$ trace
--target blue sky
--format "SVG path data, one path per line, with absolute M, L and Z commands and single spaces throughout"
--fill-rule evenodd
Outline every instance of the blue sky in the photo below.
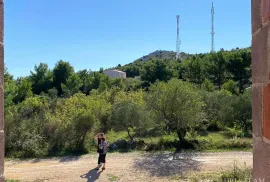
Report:
M 251 43 L 251 8 L 250 1 L 246 0 L 227 0 L 225 1 L 217 0 L 134 0 L 61 0 L 9 0 L 5 2 L 5 63 L 9 71 L 16 77 L 29 75 L 35 64 L 42 62 L 47 63 L 51 69 L 54 67 L 55 63 L 61 59 L 65 61 L 69 61 L 74 67 L 76 71 L 82 69 L 88 69 L 97 70 L 101 67 L 107 68 L 115 66 L 119 64 L 123 65 L 131 62 L 138 58 L 156 50 L 164 50 L 175 51 L 176 33 L 176 15 L 180 14 L 180 23 L 181 51 L 189 53 L 194 53 L 209 52 L 211 45 L 211 2 L 214 1 L 215 11 L 215 46 L 217 51 L 221 48 L 228 49 L 239 47 L 248 47 Z

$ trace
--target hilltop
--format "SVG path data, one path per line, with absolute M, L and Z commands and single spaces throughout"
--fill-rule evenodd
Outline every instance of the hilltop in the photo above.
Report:
M 172 51 L 161 50 L 157 50 L 153 52 L 138 59 L 133 62 L 146 62 L 150 60 L 151 59 L 156 59 L 154 58 L 163 59 L 168 59 L 172 60 L 175 59 L 176 55 L 176 52 Z M 181 51 L 180 56 L 184 59 L 190 55 L 191 54 L 187 54 L 182 52 Z
M 164 50 L 157 50 L 153 52 L 152 52 L 147 55 L 145 55 L 123 66 L 127 66 L 135 64 L 144 63 L 152 59 L 165 59 L 174 60 L 176 56 L 176 52 L 172 51 Z M 189 57 L 199 55 L 204 55 L 209 53 L 190 54 L 183 52 L 180 53 L 180 58 L 183 60 Z M 250 50 L 251 48 L 252 47 L 247 47 L 245 48 L 237 48 L 229 50 L 220 49 L 222 50 L 220 51 L 231 52 L 236 51 L 241 49 L 242 50 Z M 115 68 L 120 68 L 120 70 L 122 66 L 118 66 Z

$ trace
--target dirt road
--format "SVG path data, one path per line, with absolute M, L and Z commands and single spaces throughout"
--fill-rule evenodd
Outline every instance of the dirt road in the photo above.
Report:
M 7 179 L 16 179 L 22 181 L 27 181 L 44 182 L 48 181 L 53 182 L 74 182 L 111 181 L 120 181 L 122 182 L 133 181 L 137 182 L 142 181 L 173 181 L 173 177 L 184 174 L 189 171 L 198 171 L 203 172 L 205 171 L 212 172 L 223 170 L 232 166 L 235 160 L 241 165 L 245 163 L 248 167 L 252 165 L 252 153 L 248 152 L 227 152 L 223 153 L 184 153 L 174 154 L 170 153 L 162 154 L 151 154 L 147 153 L 143 154 L 135 153 L 118 154 L 120 153 L 108 154 L 107 161 L 106 170 L 102 172 L 93 170 L 97 162 L 97 155 L 88 155 L 77 157 L 69 157 L 46 159 L 42 159 L 18 161 L 13 160 L 5 162 L 5 175 Z

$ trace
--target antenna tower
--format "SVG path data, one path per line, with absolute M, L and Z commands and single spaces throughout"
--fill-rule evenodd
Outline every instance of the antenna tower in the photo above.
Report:
M 211 52 L 214 52 L 215 51 L 214 36 L 215 32 L 214 31 L 214 6 L 212 1 L 211 16 L 212 14 L 212 25 L 211 38 L 212 38 L 211 43 Z
M 180 45 L 181 43 L 179 33 L 179 20 L 180 16 L 178 15 L 176 16 L 177 22 L 177 33 L 176 48 L 176 60 L 179 58 L 180 54 Z

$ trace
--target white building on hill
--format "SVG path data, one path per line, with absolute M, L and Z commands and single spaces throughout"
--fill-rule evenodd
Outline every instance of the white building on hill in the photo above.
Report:
M 114 69 L 115 70 L 112 70 L 108 69 L 110 70 L 105 70 L 104 73 L 105 74 L 110 77 L 115 78 L 120 78 L 125 79 L 126 77 L 126 73 L 122 71 Z

